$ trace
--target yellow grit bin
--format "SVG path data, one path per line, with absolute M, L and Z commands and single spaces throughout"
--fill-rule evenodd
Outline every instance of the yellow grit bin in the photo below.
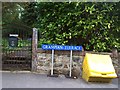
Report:
M 95 82 L 93 81 L 98 82 L 111 82 L 112 79 L 117 77 L 116 72 L 115 74 L 115 70 L 112 63 L 111 57 L 109 55 L 105 55 L 93 54 L 86 53 L 83 63 L 82 69 L 83 67 L 82 77 L 85 81 L 90 82 Z

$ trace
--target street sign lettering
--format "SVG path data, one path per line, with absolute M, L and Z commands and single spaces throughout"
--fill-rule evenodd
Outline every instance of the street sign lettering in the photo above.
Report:
M 43 44 L 42 47 L 42 49 L 47 50 L 80 50 L 81 51 L 82 50 L 82 46 L 73 46 L 61 45 L 51 45 Z

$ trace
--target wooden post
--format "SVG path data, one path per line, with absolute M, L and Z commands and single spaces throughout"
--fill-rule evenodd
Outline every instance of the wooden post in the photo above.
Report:
M 32 71 L 36 71 L 37 67 L 37 53 L 38 39 L 38 32 L 36 28 L 33 28 L 33 32 L 32 41 Z

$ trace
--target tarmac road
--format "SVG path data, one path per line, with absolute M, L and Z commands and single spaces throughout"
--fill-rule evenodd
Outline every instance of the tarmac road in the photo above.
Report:
M 73 79 L 65 78 L 64 76 L 54 77 L 47 77 L 47 75 L 43 75 L 31 73 L 15 73 L 7 72 L 3 72 L 2 75 L 2 88 L 118 88 L 118 79 L 115 79 L 111 82 L 113 83 L 94 83 L 88 82 L 90 83 L 85 82 L 84 80 L 79 78 L 80 79 Z

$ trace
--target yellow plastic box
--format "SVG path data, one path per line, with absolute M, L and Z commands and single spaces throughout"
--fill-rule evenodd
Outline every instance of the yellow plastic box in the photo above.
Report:
M 83 63 L 82 69 L 83 67 L 82 77 L 83 79 L 89 82 L 89 81 L 93 81 L 98 82 L 96 81 L 101 82 L 110 82 L 112 79 L 117 77 L 117 74 L 116 76 L 115 70 L 113 66 L 112 61 L 109 55 L 105 55 L 93 54 L 86 53 Z

